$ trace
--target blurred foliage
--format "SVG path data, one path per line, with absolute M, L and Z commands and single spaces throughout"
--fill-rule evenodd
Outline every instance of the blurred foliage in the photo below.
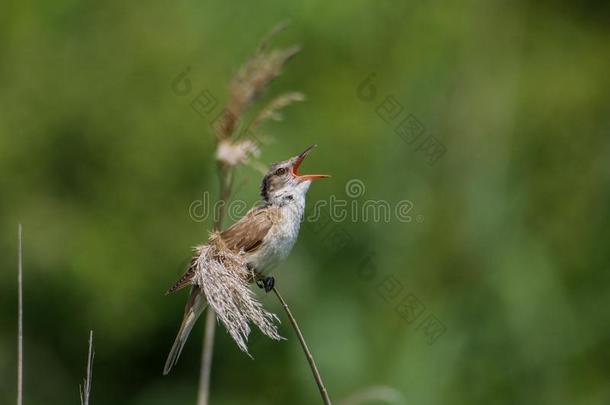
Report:
M 161 369 L 179 323 L 186 294 L 164 297 L 163 293 L 182 271 L 193 246 L 205 240 L 212 221 L 194 222 L 189 215 L 190 203 L 218 190 L 208 118 L 195 113 L 188 103 L 205 88 L 223 103 L 229 78 L 276 22 L 291 18 L 291 27 L 274 41 L 278 45 L 301 43 L 304 49 L 287 67 L 267 96 L 290 90 L 304 91 L 308 101 L 287 108 L 284 121 L 264 127 L 276 140 L 265 148 L 261 159 L 267 163 L 291 156 L 313 142 L 320 145 L 305 165 L 304 171 L 332 173 L 332 180 L 314 184 L 309 194 L 309 210 L 318 199 L 346 199 L 345 183 L 352 178 L 363 182 L 367 191 L 357 200 L 413 201 L 412 222 L 342 221 L 326 228 L 306 223 L 293 254 L 276 273 L 276 280 L 297 316 L 335 401 L 371 385 L 391 385 L 411 404 L 533 403 L 606 404 L 610 401 L 609 231 L 610 29 L 607 2 L 380 2 L 270 1 L 234 3 L 192 1 L 135 3 L 57 1 L 7 2 L 0 17 L 0 247 L 0 403 L 12 403 L 16 393 L 16 224 L 24 224 L 25 268 L 25 401 L 29 404 L 78 404 L 78 386 L 84 375 L 89 328 L 96 331 L 92 404 L 140 404 L 195 403 L 202 325 L 193 333 L 174 372 L 162 379 Z M 318 393 L 293 333 L 285 320 L 281 328 L 288 341 L 274 342 L 254 333 L 251 339 L 253 361 L 240 352 L 222 329 L 217 337 L 211 393 L 213 404 L 318 404 Z M 444 156 L 431 166 L 423 153 L 406 144 L 376 112 L 387 96 L 391 96 L 447 148 Z M 250 168 L 239 170 L 235 198 L 256 201 L 260 175 Z M 414 296 L 426 309 L 416 321 L 406 322 L 397 311 L 400 299 Z M 179 97 L 171 89 L 172 80 L 189 66 L 193 93 Z M 447 330 L 430 345 L 421 320 L 434 314 Z M 358 98 L 357 87 L 374 71 L 376 95 L 371 102 Z M 266 306 L 285 319 L 273 297 L 260 294 Z M 390 281 L 397 296 L 380 296 Z

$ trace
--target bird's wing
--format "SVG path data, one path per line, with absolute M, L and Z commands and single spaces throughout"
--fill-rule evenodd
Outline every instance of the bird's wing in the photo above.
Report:
M 193 257 L 187 270 L 166 292 L 165 295 L 167 295 L 175 292 L 190 284 L 196 272 L 196 262 L 198 257 L 198 253 Z
M 249 253 L 254 252 L 261 246 L 263 241 L 276 219 L 278 214 L 276 209 L 269 207 L 257 207 L 252 209 L 243 217 L 237 222 L 227 229 L 220 233 L 220 237 L 229 249 L 235 252 L 243 251 Z M 196 272 L 196 262 L 199 252 L 193 258 L 187 271 L 166 291 L 166 295 L 177 291 L 190 284 Z
M 242 250 L 249 253 L 256 251 L 262 244 L 264 239 L 268 233 L 275 221 L 277 214 L 273 208 L 269 207 L 257 207 L 249 211 L 244 217 L 224 231 L 220 233 L 220 237 L 229 249 L 237 252 Z

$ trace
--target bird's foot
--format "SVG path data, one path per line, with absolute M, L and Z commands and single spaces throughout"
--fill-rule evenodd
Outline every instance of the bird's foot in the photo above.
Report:
M 274 277 L 265 277 L 267 278 L 259 279 L 256 282 L 256 283 L 258 287 L 264 289 L 267 293 L 273 289 L 274 285 L 275 282 Z

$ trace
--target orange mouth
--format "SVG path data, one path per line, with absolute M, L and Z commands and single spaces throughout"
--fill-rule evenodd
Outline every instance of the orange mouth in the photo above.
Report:
M 300 181 L 314 180 L 326 178 L 330 177 L 329 175 L 319 174 L 303 175 L 298 172 L 301 165 L 305 158 L 316 145 L 314 144 L 305 149 L 305 150 L 296 157 L 296 161 L 292 167 L 292 174 Z

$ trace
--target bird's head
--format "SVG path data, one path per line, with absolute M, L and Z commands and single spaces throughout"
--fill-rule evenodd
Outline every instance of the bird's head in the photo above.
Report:
M 273 164 L 262 180 L 261 191 L 261 195 L 265 202 L 273 204 L 284 204 L 292 200 L 303 199 L 312 181 L 319 179 L 330 177 L 331 176 L 321 174 L 305 175 L 299 173 L 299 169 L 305 158 L 316 145 L 311 145 L 300 154 L 287 160 Z

